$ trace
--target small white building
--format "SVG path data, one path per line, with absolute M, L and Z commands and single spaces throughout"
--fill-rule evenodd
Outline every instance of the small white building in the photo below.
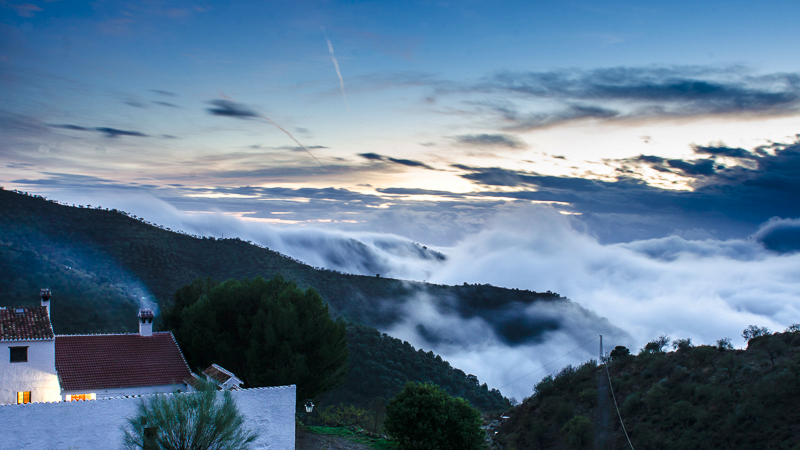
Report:
M 60 387 L 55 364 L 55 338 L 49 316 L 50 290 L 42 290 L 41 306 L 12 308 L 0 306 L 0 404 L 28 403 L 33 402 L 51 402 L 60 400 Z
M 213 364 L 203 371 L 207 381 L 211 381 L 215 383 L 223 390 L 240 390 L 243 382 L 231 372 L 216 364 Z

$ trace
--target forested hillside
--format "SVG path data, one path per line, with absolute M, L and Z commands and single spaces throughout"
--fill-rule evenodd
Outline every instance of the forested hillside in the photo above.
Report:
M 363 408 L 369 408 L 375 399 L 388 400 L 401 391 L 407 382 L 412 381 L 433 383 L 443 388 L 448 394 L 466 399 L 474 406 L 483 412 L 503 410 L 508 407 L 507 401 L 497 389 L 490 389 L 473 375 L 469 375 L 454 367 L 433 352 L 415 348 L 406 341 L 401 341 L 377 330 L 354 323 L 348 323 L 348 346 L 350 357 L 350 369 L 344 384 L 323 396 L 322 404 L 350 403 Z
M 553 293 L 538 293 L 475 285 L 453 287 L 345 274 L 313 268 L 272 251 L 237 239 L 198 238 L 160 228 L 118 211 L 64 206 L 35 196 L 0 190 L 0 294 L 3 306 L 39 304 L 38 291 L 43 287 L 52 289 L 52 320 L 57 334 L 72 334 L 137 331 L 136 311 L 142 299 L 155 301 L 162 309 L 171 307 L 176 290 L 198 277 L 210 277 L 219 280 L 281 274 L 303 287 L 316 287 L 335 315 L 348 317 L 352 374 L 342 388 L 332 393 L 329 400 L 349 404 L 359 404 L 377 397 L 388 399 L 401 389 L 405 381 L 430 381 L 441 384 L 451 394 L 464 396 L 482 410 L 496 410 L 506 405 L 503 396 L 453 367 L 432 352 L 423 352 L 360 323 L 379 326 L 393 322 L 391 302 L 400 305 L 419 289 L 457 301 L 465 310 L 539 301 L 569 302 Z M 535 333 L 550 329 L 557 325 L 536 323 L 527 332 Z
M 68 280 L 52 285 L 54 310 L 61 307 L 58 302 L 79 309 L 86 303 L 96 305 L 94 330 L 118 331 L 136 329 L 135 315 L 117 322 L 117 312 L 101 305 L 107 303 L 105 291 L 119 289 L 123 294 L 114 298 L 139 299 L 146 297 L 163 307 L 168 305 L 177 289 L 197 278 L 209 276 L 217 280 L 251 278 L 259 275 L 268 278 L 280 273 L 303 288 L 314 287 L 328 304 L 334 316 L 342 315 L 362 324 L 379 328 L 386 327 L 403 318 L 405 303 L 423 292 L 441 308 L 466 319 L 480 317 L 492 324 L 502 339 L 513 341 L 536 339 L 545 332 L 559 327 L 561 323 L 551 315 L 545 320 L 521 321 L 516 313 L 520 308 L 538 302 L 557 304 L 565 314 L 581 315 L 603 327 L 610 324 L 555 293 L 543 293 L 481 285 L 446 286 L 369 276 L 353 275 L 314 268 L 273 251 L 236 239 L 216 239 L 212 237 L 195 237 L 161 228 L 120 211 L 101 209 L 97 206 L 71 207 L 37 197 L 0 189 L 0 246 L 6 270 L 0 277 L 0 286 L 6 303 L 29 304 L 38 301 L 30 296 L 52 276 L 51 266 L 60 267 Z M 69 291 L 59 290 L 60 286 L 81 286 L 86 283 L 94 285 L 81 291 L 80 301 Z M 77 332 L 58 317 L 53 317 L 57 333 Z
M 619 411 L 634 448 L 646 450 L 675 449 L 800 449 L 800 411 L 797 407 L 800 396 L 800 327 L 795 326 L 786 332 L 771 335 L 764 329 L 752 328 L 763 335 L 751 338 L 746 350 L 733 350 L 729 341 L 722 339 L 714 346 L 693 346 L 690 340 L 681 339 L 674 342 L 675 352 L 665 352 L 669 339 L 656 339 L 635 356 L 628 354 L 624 348 L 617 348 L 607 364 Z M 608 386 L 606 367 L 591 361 L 582 366 L 565 368 L 553 377 L 547 377 L 535 386 L 535 394 L 511 411 L 511 417 L 499 428 L 498 441 L 508 450 L 549 449 L 621 449 L 630 447 L 620 424 Z

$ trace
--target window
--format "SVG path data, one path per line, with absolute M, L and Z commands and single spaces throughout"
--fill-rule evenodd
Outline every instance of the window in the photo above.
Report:
M 27 346 L 23 347 L 10 347 L 10 362 L 14 363 L 15 362 L 28 362 L 28 356 L 27 352 L 28 348 Z
M 23 392 L 17 392 L 17 404 L 31 403 L 31 392 L 29 391 L 25 391 Z
M 96 394 L 92 393 L 88 393 L 90 394 L 78 394 L 66 395 L 66 401 L 82 401 L 95 400 L 96 398 Z

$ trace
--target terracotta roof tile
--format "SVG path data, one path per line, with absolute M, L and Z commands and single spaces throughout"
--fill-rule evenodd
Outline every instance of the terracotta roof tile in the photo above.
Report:
M 47 308 L 43 306 L 29 306 L 25 307 L 6 307 L 0 308 L 0 341 L 32 340 L 43 339 L 49 340 L 54 338 L 54 334 L 47 311 Z
M 219 383 L 224 383 L 228 380 L 233 377 L 232 373 L 219 366 L 215 364 L 211 364 L 213 365 L 204 370 L 203 373 L 213 379 Z
M 55 336 L 56 369 L 60 379 L 62 389 L 67 391 L 162 385 L 180 383 L 191 377 L 191 372 L 171 332 L 157 332 L 148 337 L 137 334 L 77 335 Z

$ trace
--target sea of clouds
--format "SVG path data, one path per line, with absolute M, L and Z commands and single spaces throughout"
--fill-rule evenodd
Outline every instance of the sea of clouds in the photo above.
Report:
M 441 284 L 486 283 L 504 287 L 557 292 L 599 315 L 622 331 L 604 337 L 606 350 L 622 344 L 637 352 L 646 342 L 663 334 L 676 338 L 691 338 L 694 344 L 713 344 L 717 339 L 729 337 L 737 347 L 745 346 L 740 331 L 752 324 L 779 331 L 800 320 L 800 253 L 795 252 L 800 220 L 772 218 L 746 239 L 686 239 L 693 233 L 613 244 L 602 244 L 577 219 L 562 215 L 547 207 L 531 206 L 496 215 L 480 232 L 468 236 L 452 247 L 423 250 L 421 245 L 402 237 L 378 233 L 352 233 L 316 227 L 280 226 L 245 221 L 221 214 L 187 214 L 162 201 L 147 197 L 126 199 L 123 209 L 157 223 L 194 234 L 233 237 L 252 241 L 316 266 L 354 273 L 424 281 Z M 384 331 L 424 349 L 432 349 L 459 368 L 519 399 L 531 395 L 531 386 L 543 376 L 569 364 L 579 364 L 598 354 L 597 342 L 582 320 L 567 321 L 557 330 L 548 333 L 543 341 L 512 345 L 499 339 L 486 321 L 480 318 L 463 319 L 433 306 L 433 301 L 423 293 L 405 305 L 407 318 Z M 421 334 L 419 324 L 444 334 L 446 338 L 434 343 Z M 544 305 L 534 305 L 535 311 L 520 311 L 520 316 L 546 314 Z M 432 256 L 435 249 L 447 256 L 443 261 Z

